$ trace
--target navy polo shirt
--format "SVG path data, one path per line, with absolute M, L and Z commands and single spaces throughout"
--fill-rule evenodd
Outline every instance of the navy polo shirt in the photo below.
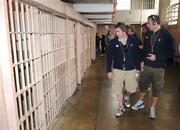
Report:
M 162 26 L 158 31 L 154 33 L 155 32 L 151 32 L 153 31 L 148 32 L 144 38 L 144 43 L 143 56 L 143 60 L 145 65 L 155 68 L 165 68 L 168 59 L 171 58 L 171 59 L 175 57 L 175 41 L 171 34 L 164 28 Z M 155 54 L 156 58 L 156 60 L 155 61 L 151 61 L 145 58 L 149 55 L 147 54 Z M 153 51 L 152 53 L 152 42 L 154 42 Z
M 110 40 L 107 52 L 107 72 L 111 72 L 112 70 L 112 65 L 114 69 L 127 70 L 139 69 L 140 61 L 141 59 L 139 46 L 139 42 L 137 38 L 133 36 L 128 36 L 125 49 L 126 53 L 125 58 L 126 59 L 124 63 L 124 57 L 121 46 L 122 48 L 123 44 L 120 42 L 119 42 L 117 37 L 113 38 L 115 39 Z

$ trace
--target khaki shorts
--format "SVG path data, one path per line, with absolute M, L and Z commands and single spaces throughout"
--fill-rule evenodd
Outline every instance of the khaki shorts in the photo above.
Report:
M 151 85 L 152 83 L 152 93 L 154 97 L 159 97 L 161 93 L 163 85 L 164 85 L 164 79 L 165 69 L 158 68 L 154 68 L 147 66 L 145 66 L 144 69 L 145 70 L 140 73 L 140 77 L 139 82 L 140 92 L 146 92 Z
M 135 92 L 136 92 L 138 84 L 137 83 L 136 70 L 125 71 L 117 69 L 113 69 L 112 87 L 113 92 L 117 94 L 122 94 L 123 92 L 124 86 L 125 88 L 128 92 L 134 93 Z M 124 84 L 125 81 L 125 86 Z

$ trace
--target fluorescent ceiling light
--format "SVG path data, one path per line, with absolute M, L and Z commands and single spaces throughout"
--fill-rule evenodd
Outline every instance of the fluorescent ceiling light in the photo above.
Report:
M 131 0 L 117 0 L 117 5 L 116 9 L 119 10 L 130 10 L 131 8 Z

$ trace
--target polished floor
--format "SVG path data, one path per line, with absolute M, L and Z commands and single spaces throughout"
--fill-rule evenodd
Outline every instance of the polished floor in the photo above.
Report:
M 127 109 L 125 114 L 122 117 L 118 118 L 115 117 L 115 112 L 117 107 L 117 103 L 115 95 L 111 91 L 111 85 L 110 81 L 106 78 L 105 59 L 104 57 L 98 57 L 95 65 L 94 65 L 86 72 L 85 77 L 82 84 L 82 87 L 76 91 L 72 98 L 65 104 L 63 109 L 61 113 L 57 118 L 57 120 L 52 130 L 180 130 L 180 93 L 178 87 L 180 83 L 180 65 L 173 67 L 168 67 L 166 72 L 165 79 L 165 84 L 162 95 L 159 101 L 157 108 L 157 117 L 154 121 L 148 118 L 148 107 L 150 102 L 151 96 L 151 92 L 146 96 L 145 103 L 146 107 L 139 111 L 134 111 Z M 137 99 L 137 93 L 133 96 L 132 103 Z

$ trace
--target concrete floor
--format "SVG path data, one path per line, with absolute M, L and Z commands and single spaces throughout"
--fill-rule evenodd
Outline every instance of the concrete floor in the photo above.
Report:
M 53 130 L 180 130 L 180 93 L 178 90 L 178 84 L 180 84 L 180 66 L 173 67 L 168 67 L 166 72 L 165 79 L 165 84 L 163 92 L 158 104 L 157 109 L 157 118 L 154 120 L 148 119 L 148 107 L 151 97 L 151 92 L 146 96 L 145 103 L 146 107 L 142 110 L 138 111 L 134 111 L 127 109 L 125 114 L 122 117 L 118 118 L 115 117 L 115 112 L 117 107 L 117 103 L 115 95 L 111 91 L 111 85 L 110 81 L 106 78 L 105 59 L 104 57 L 98 57 L 97 60 L 96 65 L 91 67 L 86 73 L 82 84 L 82 88 L 76 91 L 75 93 L 68 103 L 66 103 L 53 128 Z M 134 103 L 137 98 L 137 93 L 133 97 L 132 102 Z

